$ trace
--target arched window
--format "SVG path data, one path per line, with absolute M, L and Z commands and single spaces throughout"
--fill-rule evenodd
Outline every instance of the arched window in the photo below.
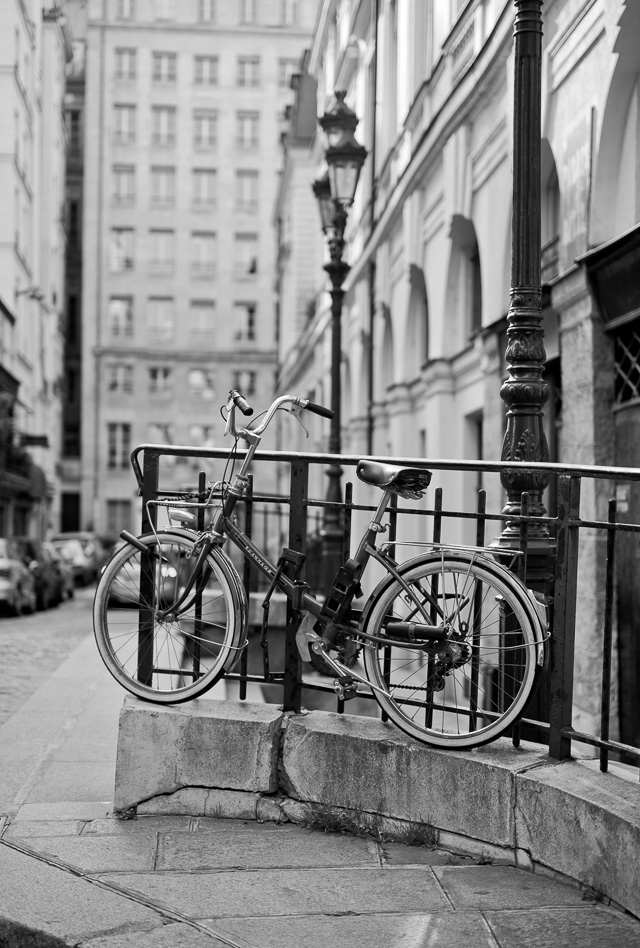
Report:
M 482 282 L 480 257 L 475 228 L 471 220 L 460 215 L 454 215 L 450 234 L 452 246 L 447 289 L 447 316 L 453 321 L 447 349 L 451 353 L 464 346 L 482 327 Z

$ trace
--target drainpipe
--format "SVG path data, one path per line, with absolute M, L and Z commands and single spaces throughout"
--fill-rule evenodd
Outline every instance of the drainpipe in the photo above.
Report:
M 374 382 L 373 376 L 374 362 L 374 327 L 376 302 L 375 289 L 376 271 L 375 254 L 371 254 L 369 265 L 369 341 L 367 355 L 368 364 L 367 451 L 369 455 L 373 454 L 373 416 Z M 375 204 L 377 188 L 376 165 L 377 109 L 377 72 L 379 28 L 379 12 L 380 0 L 375 0 L 374 5 L 375 27 L 375 39 L 373 63 L 373 102 L 372 139 L 370 157 L 372 173 L 370 199 L 370 235 L 374 232 L 375 224 Z

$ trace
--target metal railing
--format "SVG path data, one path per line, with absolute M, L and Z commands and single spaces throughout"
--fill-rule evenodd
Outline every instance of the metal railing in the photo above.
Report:
M 497 476 L 493 496 L 504 497 L 497 480 L 501 473 L 516 469 L 547 474 L 557 509 L 547 517 L 509 516 L 487 510 L 485 488 L 475 492 L 479 502 L 473 511 L 446 509 L 443 488 L 428 491 L 426 503 L 390 509 L 390 540 L 402 539 L 404 525 L 421 542 L 458 542 L 447 537 L 447 530 L 465 534 L 470 545 L 487 546 L 487 528 L 493 524 L 499 534 L 506 522 L 520 525 L 519 573 L 526 574 L 529 525 L 546 523 L 555 549 L 548 600 L 551 632 L 550 659 L 533 706 L 511 735 L 517 744 L 521 737 L 548 745 L 551 758 L 562 760 L 571 756 L 572 742 L 593 746 L 599 755 L 601 771 L 607 771 L 610 755 L 630 765 L 640 766 L 640 737 L 627 744 L 610 736 L 617 725 L 613 701 L 616 696 L 614 635 L 616 626 L 616 550 L 622 535 L 640 534 L 640 524 L 618 521 L 616 499 L 602 500 L 623 484 L 640 482 L 639 469 L 555 464 L 465 461 L 380 457 L 373 460 L 433 470 L 435 483 L 440 472 L 459 481 Z M 307 554 L 306 580 L 317 594 L 313 575 L 323 513 L 332 504 L 309 496 L 310 474 L 320 481 L 317 470 L 337 462 L 345 469 L 344 550 L 348 555 L 354 517 L 366 518 L 354 532 L 357 538 L 375 505 L 353 493 L 366 494 L 367 486 L 349 481 L 348 474 L 362 457 L 279 452 L 257 452 L 255 465 L 275 464 L 280 477 L 286 472 L 286 490 L 270 493 L 254 492 L 252 484 L 240 513 L 245 531 L 276 560 L 282 546 Z M 262 670 L 248 670 L 246 649 L 239 669 L 226 677 L 239 682 L 239 698 L 245 698 L 249 681 L 282 688 L 278 701 L 286 710 L 299 711 L 303 691 L 333 692 L 331 685 L 304 677 L 295 639 L 296 618 L 288 602 L 281 661 L 284 666 L 274 672 L 269 652 L 269 636 L 253 628 L 262 650 Z M 133 451 L 134 466 L 142 455 L 142 533 L 149 531 L 157 509 L 146 502 L 182 495 L 174 486 L 160 484 L 160 464 L 163 457 L 208 459 L 218 469 L 200 474 L 198 488 L 204 499 L 207 480 L 218 480 L 230 455 L 228 450 L 145 444 Z M 599 695 L 587 684 L 591 697 L 591 722 L 599 721 L 598 733 L 572 726 L 576 680 L 576 623 L 578 598 L 588 604 L 591 640 L 599 643 L 600 656 L 596 656 Z M 237 562 L 248 593 L 261 602 L 257 580 L 245 564 Z M 585 509 L 604 504 L 607 509 L 606 519 L 585 515 Z M 578 574 L 582 555 L 594 580 Z M 580 497 L 583 483 L 592 485 L 587 502 Z M 205 526 L 205 510 L 198 508 L 198 528 Z M 336 698 L 336 709 L 341 713 L 345 705 Z M 527 496 L 523 495 L 523 513 L 527 510 Z M 168 470 L 175 477 L 175 461 Z

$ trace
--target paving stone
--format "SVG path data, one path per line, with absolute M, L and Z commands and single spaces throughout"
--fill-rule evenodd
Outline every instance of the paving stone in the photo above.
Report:
M 459 910 L 480 910 L 522 908 L 538 908 L 542 906 L 573 906 L 583 904 L 582 893 L 575 887 L 562 884 L 552 879 L 508 866 L 469 866 L 465 867 L 435 867 L 434 871 L 455 908 Z
M 101 802 L 96 802 L 91 801 L 76 801 L 49 803 L 22 804 L 11 820 L 16 822 L 20 821 L 79 820 L 87 821 L 95 819 L 108 817 L 113 809 L 112 803 L 108 800 Z
M 301 867 L 379 866 L 378 856 L 371 851 L 376 845 L 364 838 L 350 838 L 334 834 L 326 834 L 299 828 L 297 833 L 264 832 L 263 824 L 249 824 L 241 828 L 230 822 L 227 830 L 221 828 L 215 832 L 193 833 L 170 833 L 161 835 L 156 869 L 162 870 L 235 868 L 242 867 L 247 869 Z
M 80 870 L 84 873 L 92 873 L 121 870 L 131 871 L 152 869 L 156 845 L 156 833 L 151 839 L 138 833 L 127 837 L 112 836 L 104 837 L 91 836 L 30 838 L 23 844 L 35 852 Z
M 79 834 L 85 822 L 79 820 L 61 821 L 23 821 L 10 823 L 3 834 L 4 839 L 17 839 L 33 837 L 60 836 L 74 836 Z
M 99 835 L 103 836 L 118 835 L 154 834 L 158 832 L 186 832 L 190 830 L 193 819 L 189 816 L 167 816 L 161 817 L 139 816 L 135 819 L 125 820 L 115 818 L 90 821 L 82 824 L 82 835 Z
M 450 905 L 428 867 L 395 869 L 282 869 L 227 871 L 204 873 L 187 873 L 169 872 L 105 875 L 100 877 L 110 884 L 142 895 L 159 907 L 179 912 L 191 918 L 216 918 L 240 916 L 250 913 L 255 916 L 300 915 L 331 913 L 376 913 L 385 912 L 420 913 L 450 910 Z
M 459 948 L 463 945 L 475 948 L 495 948 L 496 943 L 480 913 L 436 914 L 400 914 L 370 914 L 363 916 L 311 916 L 292 918 L 255 918 L 215 921 L 217 930 L 232 937 L 240 937 L 250 944 L 268 948 L 324 948 L 330 945 L 338 945 L 342 948 L 387 948 Z
M 605 907 L 593 905 L 580 908 L 567 907 L 538 909 L 534 911 L 486 912 L 486 918 L 496 936 L 501 948 L 569 948 L 603 948 L 608 945 L 617 948 L 640 948 L 640 921 Z
M 228 948 L 228 943 L 219 940 L 212 934 L 200 931 L 191 925 L 180 923 L 168 923 L 157 927 L 148 932 L 134 931 L 117 933 L 81 942 L 78 948 L 219 948 Z
M 68 761 L 59 759 L 48 764 L 46 772 L 46 781 L 39 782 L 28 794 L 27 802 L 31 804 L 44 803 L 57 799 L 73 801 L 86 801 L 100 789 L 104 797 L 110 796 L 113 788 L 114 763 L 110 760 L 94 761 Z
M 203 816 L 192 819 L 192 827 L 195 832 L 220 833 L 228 833 L 235 829 L 242 832 L 258 832 L 263 835 L 270 833 L 283 834 L 287 833 L 298 834 L 304 829 L 293 823 L 284 823 L 268 822 L 258 823 L 252 820 L 244 820 L 208 817 Z
M 0 843 L 0 915 L 32 928 L 40 929 L 68 940 L 72 943 L 98 935 L 125 930 L 150 930 L 157 926 L 160 916 L 156 911 L 63 870 L 49 865 Z
M 425 846 L 410 846 L 397 843 L 384 842 L 382 846 L 384 863 L 390 867 L 408 865 L 428 865 L 432 866 L 445 865 L 470 865 L 471 858 L 437 849 L 430 849 Z

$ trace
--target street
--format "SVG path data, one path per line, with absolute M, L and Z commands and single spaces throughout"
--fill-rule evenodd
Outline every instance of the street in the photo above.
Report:
M 92 634 L 92 623 L 91 612 L 95 585 L 85 588 L 76 588 L 74 599 L 68 600 L 56 607 L 27 616 L 13 617 L 4 615 L 0 616 L 0 660 L 2 664 L 2 674 L 0 680 L 0 728 L 44 681 L 68 656 L 85 637 Z

